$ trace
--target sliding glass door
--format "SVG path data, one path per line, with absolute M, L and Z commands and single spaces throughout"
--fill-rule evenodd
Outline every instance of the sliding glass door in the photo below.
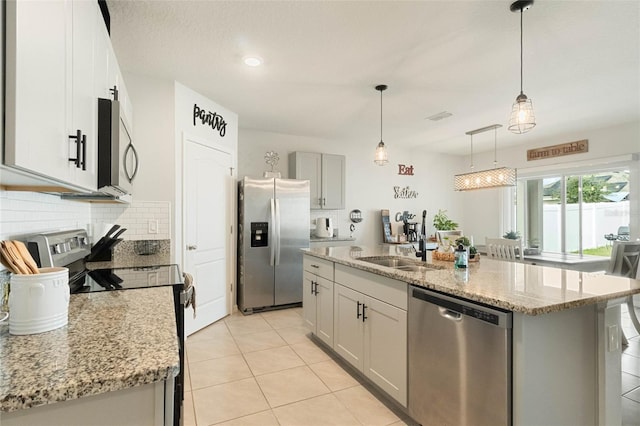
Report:
M 610 247 L 613 241 L 628 238 L 630 217 L 629 192 L 629 169 L 622 169 L 588 174 L 571 174 L 519 179 L 518 190 L 517 223 L 522 226 L 521 232 L 528 247 L 540 247 L 544 252 L 583 254 L 602 256 L 610 256 Z

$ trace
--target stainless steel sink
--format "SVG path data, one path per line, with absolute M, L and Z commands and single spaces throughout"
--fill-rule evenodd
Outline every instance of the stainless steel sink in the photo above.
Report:
M 417 259 L 413 259 L 397 256 L 374 256 L 372 257 L 362 257 L 358 259 L 365 262 L 372 263 L 377 265 L 391 268 L 404 271 L 419 272 L 431 269 L 441 269 L 441 267 L 436 265 L 426 264 Z

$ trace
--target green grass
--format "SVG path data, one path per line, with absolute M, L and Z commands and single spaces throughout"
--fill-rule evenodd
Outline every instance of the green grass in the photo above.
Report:
M 582 250 L 584 255 L 589 255 L 606 257 L 610 257 L 611 253 L 611 246 L 601 246 L 599 247 L 586 249 Z M 575 251 L 571 253 L 578 253 L 578 251 Z

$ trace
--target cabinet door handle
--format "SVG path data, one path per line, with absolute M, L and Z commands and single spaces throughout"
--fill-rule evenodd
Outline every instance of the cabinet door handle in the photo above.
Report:
M 318 265 L 313 264 L 310 266 L 317 269 L 320 267 Z
M 322 200 L 322 205 L 325 206 L 326 206 L 326 198 L 323 197 Z
M 83 171 L 86 171 L 86 135 L 82 135 L 81 144 L 82 155 L 82 159 L 80 163 Z
M 359 319 L 362 314 L 360 312 L 360 306 L 364 304 L 361 304 L 358 300 L 357 302 L 357 319 Z
M 114 85 L 112 89 L 111 87 L 109 90 L 113 96 L 114 98 L 113 100 L 117 101 L 119 97 L 119 95 L 118 97 L 119 92 L 116 85 Z
M 365 309 L 367 308 L 365 304 L 363 302 L 362 307 L 362 319 L 363 323 L 368 317 L 365 314 Z
M 311 293 L 312 295 L 315 294 L 314 291 L 314 286 L 315 282 L 313 281 L 311 281 Z
M 75 139 L 76 147 L 76 156 L 75 158 L 71 158 L 67 159 L 71 162 L 75 162 L 74 163 L 77 168 L 81 168 L 81 150 L 82 133 L 80 129 L 78 129 L 75 135 L 69 135 L 70 140 L 71 139 Z
M 316 282 L 315 283 L 315 295 L 316 295 L 319 293 L 318 288 L 318 284 L 320 283 Z

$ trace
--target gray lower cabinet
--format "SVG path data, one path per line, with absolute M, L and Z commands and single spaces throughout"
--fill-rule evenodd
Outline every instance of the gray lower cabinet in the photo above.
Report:
M 333 270 L 334 266 L 333 262 L 308 256 L 304 256 L 303 265 L 303 314 L 305 323 L 312 333 L 330 347 L 333 348 L 334 344 L 334 319 L 333 315 L 334 309 L 334 293 Z
M 407 284 L 399 281 L 311 256 L 304 255 L 303 292 L 303 314 L 306 324 L 315 336 L 332 348 L 336 353 L 403 406 L 407 405 Z

